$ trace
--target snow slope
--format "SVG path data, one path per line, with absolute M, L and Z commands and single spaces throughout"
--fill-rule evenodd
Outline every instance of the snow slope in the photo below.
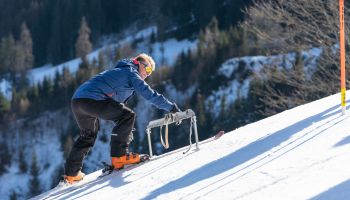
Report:
M 149 54 L 153 57 L 157 64 L 157 67 L 164 60 L 163 64 L 167 64 L 172 66 L 175 62 L 177 57 L 182 51 L 186 52 L 190 49 L 194 49 L 197 45 L 197 41 L 191 41 L 186 39 L 179 41 L 175 39 L 171 38 L 161 43 L 157 42 L 152 44 L 147 40 L 138 45 L 136 49 L 137 53 L 145 52 Z M 60 75 L 65 67 L 70 70 L 68 71 L 73 74 L 78 70 L 80 65 L 82 61 L 81 58 L 76 58 L 71 60 L 55 66 L 48 64 L 44 66 L 30 70 L 28 73 L 28 78 L 31 84 L 36 84 L 41 83 L 44 79 L 46 77 L 53 80 L 57 71 Z M 115 43 L 110 44 L 106 44 L 102 47 L 95 50 L 87 55 L 88 61 L 98 60 L 99 53 L 102 53 L 108 49 L 113 49 L 135 41 L 143 38 L 149 38 L 152 32 L 157 32 L 157 27 L 153 26 L 141 30 L 134 34 L 129 35 Z M 149 52 L 149 48 L 153 50 L 153 52 Z M 6 90 L 0 90 L 1 92 Z M 162 51 L 161 49 L 165 49 Z
M 295 108 L 246 126 L 240 128 L 226 134 L 218 140 L 200 144 L 200 151 L 193 151 L 183 156 L 182 151 L 174 152 L 139 166 L 135 166 L 82 186 L 73 191 L 56 196 L 47 197 L 51 190 L 36 199 L 164 199 L 279 199 L 350 199 L 350 161 L 349 157 L 350 145 L 349 114 L 341 116 L 340 101 L 340 95 L 336 94 L 320 100 L 304 105 Z M 100 171 L 87 175 L 84 181 L 92 180 L 99 175 Z M 349 97 L 347 103 L 350 103 Z
M 295 64 L 297 60 L 297 53 L 291 51 L 291 53 L 267 56 L 249 56 L 232 58 L 225 61 L 220 67 L 216 73 L 225 77 L 229 80 L 226 84 L 221 85 L 216 91 L 212 91 L 212 93 L 206 100 L 207 108 L 211 103 L 213 107 L 212 112 L 213 117 L 218 117 L 219 112 L 215 112 L 221 109 L 222 105 L 221 106 L 223 97 L 226 97 L 225 101 L 227 109 L 229 109 L 227 106 L 235 102 L 239 98 L 247 98 L 248 96 L 250 84 L 252 78 L 250 75 L 242 80 L 242 70 L 249 74 L 251 72 L 258 76 L 265 76 L 266 74 L 260 72 L 263 68 L 276 66 L 280 69 L 291 69 Z M 304 71 L 307 78 L 311 78 L 313 74 L 317 68 L 317 62 L 321 55 L 322 55 L 323 49 L 319 48 L 312 48 L 305 51 L 301 51 L 299 56 L 304 66 Z

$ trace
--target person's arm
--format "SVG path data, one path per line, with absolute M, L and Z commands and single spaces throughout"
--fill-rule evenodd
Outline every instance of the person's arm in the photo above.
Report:
M 142 80 L 140 76 L 136 73 L 130 73 L 132 74 L 130 78 L 131 83 L 134 88 L 135 92 L 143 97 L 157 107 L 157 108 L 165 110 L 169 112 L 172 111 L 175 105 L 176 104 L 172 103 L 168 100 L 162 95 L 153 90 L 144 80 Z

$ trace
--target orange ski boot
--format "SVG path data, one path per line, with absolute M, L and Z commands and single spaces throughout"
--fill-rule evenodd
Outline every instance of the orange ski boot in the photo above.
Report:
M 64 175 L 64 179 L 67 183 L 72 184 L 75 182 L 82 180 L 84 178 L 85 174 L 80 171 L 79 171 L 77 175 L 75 176 L 70 176 Z
M 119 157 L 112 157 L 112 164 L 114 168 L 114 169 L 118 170 L 124 168 L 124 165 L 135 164 L 139 163 L 141 162 L 140 155 L 135 153 L 126 153 L 126 155 Z

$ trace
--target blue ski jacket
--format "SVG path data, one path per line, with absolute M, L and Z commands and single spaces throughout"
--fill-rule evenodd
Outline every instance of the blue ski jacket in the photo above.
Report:
M 140 76 L 138 72 L 138 65 L 134 64 L 131 59 L 124 59 L 119 61 L 115 68 L 101 72 L 100 74 L 96 75 L 89 80 L 82 84 L 75 92 L 72 99 L 85 98 L 97 100 L 103 100 L 112 99 L 120 103 L 125 103 L 135 92 L 143 97 L 157 107 L 157 108 L 165 110 L 169 112 L 173 108 L 174 104 L 169 101 L 162 95 L 153 90 Z

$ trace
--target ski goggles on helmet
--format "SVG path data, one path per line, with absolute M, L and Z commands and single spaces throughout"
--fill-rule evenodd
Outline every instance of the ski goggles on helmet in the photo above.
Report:
M 153 70 L 151 66 L 143 62 L 139 61 L 139 63 L 143 64 L 145 70 L 147 74 L 148 75 L 152 74 Z

